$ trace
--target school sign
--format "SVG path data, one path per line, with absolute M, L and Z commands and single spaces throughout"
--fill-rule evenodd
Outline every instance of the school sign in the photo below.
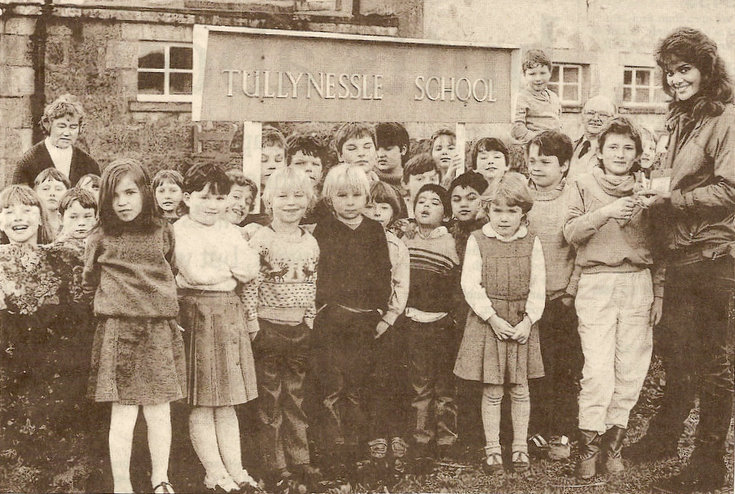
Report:
M 510 121 L 512 104 L 520 75 L 519 52 L 517 48 L 377 37 L 207 26 L 194 26 L 194 78 L 193 119 L 221 121 L 370 121 L 500 123 Z

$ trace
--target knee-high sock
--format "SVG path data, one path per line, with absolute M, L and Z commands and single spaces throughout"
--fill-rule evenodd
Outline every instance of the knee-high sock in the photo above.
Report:
M 133 433 L 138 413 L 138 405 L 121 405 L 113 402 L 110 422 L 109 441 L 109 450 L 112 474 L 113 474 L 114 492 L 119 493 L 127 493 L 132 492 L 132 487 L 130 479 L 130 464 L 132 447 Z
M 240 436 L 238 419 L 235 410 L 231 405 L 226 407 L 218 407 L 214 409 L 214 422 L 219 450 L 222 460 L 227 471 L 235 482 L 241 482 L 245 480 L 244 475 L 244 470 L 242 464 Z
M 216 484 L 220 479 L 230 478 L 220 455 L 218 444 L 214 418 L 214 409 L 211 407 L 194 407 L 190 413 L 189 420 L 190 437 L 195 451 L 205 469 L 207 478 L 204 483 L 211 484 Z
M 482 402 L 481 406 L 482 420 L 485 433 L 486 445 L 485 449 L 488 454 L 501 452 L 499 437 L 501 410 L 501 405 L 503 394 L 503 385 L 486 384 L 483 388 Z
M 529 389 L 527 384 L 519 384 L 510 386 L 512 424 L 513 430 L 512 452 L 521 451 L 527 453 L 528 449 L 527 442 L 528 427 L 530 412 L 530 406 Z
M 164 481 L 168 482 L 168 471 L 172 432 L 171 429 L 171 419 L 169 402 L 164 404 L 143 406 L 143 413 L 146 420 L 147 428 L 147 434 L 152 468 L 151 477 L 151 481 L 153 488 Z

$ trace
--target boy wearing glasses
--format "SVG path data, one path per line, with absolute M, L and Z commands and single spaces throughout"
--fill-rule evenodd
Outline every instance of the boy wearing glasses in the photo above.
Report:
M 567 175 L 567 184 L 573 183 L 579 175 L 591 172 L 597 161 L 597 154 L 598 148 L 597 137 L 605 125 L 616 113 L 615 105 L 606 97 L 598 95 L 591 98 L 585 103 L 582 113 L 582 121 L 584 128 L 584 133 L 575 144 Z

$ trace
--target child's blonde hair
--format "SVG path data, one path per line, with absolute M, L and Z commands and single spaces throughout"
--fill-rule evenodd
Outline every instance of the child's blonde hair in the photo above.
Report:
M 328 199 L 341 191 L 348 190 L 362 193 L 369 201 L 370 193 L 370 183 L 363 169 L 354 165 L 341 164 L 330 169 L 324 182 L 322 193 L 323 197 Z
M 0 192 L 0 211 L 7 208 L 17 205 L 34 206 L 38 208 L 40 213 L 40 221 L 37 239 L 37 244 L 43 244 L 50 243 L 53 238 L 53 233 L 50 228 L 46 210 L 34 190 L 25 185 L 12 185 L 7 187 Z
M 500 204 L 512 207 L 519 206 L 524 214 L 528 213 L 533 205 L 533 199 L 527 184 L 527 178 L 518 172 L 507 172 L 501 179 L 499 183 L 494 196 L 489 202 L 490 205 L 495 204 Z
M 262 199 L 268 213 L 272 215 L 272 208 L 273 200 L 279 191 L 290 190 L 301 191 L 306 195 L 308 202 L 307 211 L 312 207 L 315 200 L 315 191 L 311 180 L 303 170 L 293 167 L 286 167 L 275 170 L 268 180 L 263 192 Z

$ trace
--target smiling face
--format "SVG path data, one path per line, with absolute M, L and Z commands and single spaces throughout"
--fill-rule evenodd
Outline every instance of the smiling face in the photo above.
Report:
M 369 136 L 363 136 L 361 137 L 353 137 L 346 140 L 342 146 L 341 155 L 341 160 L 346 164 L 360 166 L 369 177 L 369 173 L 373 171 L 377 163 L 377 153 L 373 139 Z
M 119 181 L 115 187 L 112 202 L 113 210 L 119 219 L 124 222 L 128 222 L 132 221 L 139 216 L 142 211 L 143 203 L 143 197 L 142 193 L 133 179 L 129 174 L 125 174 Z
M 691 63 L 679 61 L 676 61 L 670 65 L 666 73 L 667 84 L 672 88 L 675 98 L 680 101 L 688 100 L 698 93 L 700 89 L 702 81 L 702 75 L 699 69 Z
M 62 225 L 62 233 L 76 239 L 85 239 L 94 226 L 96 221 L 95 216 L 95 210 L 92 208 L 84 208 L 79 201 L 75 201 L 64 211 Z
M 367 198 L 363 191 L 358 190 L 344 189 L 338 191 L 333 195 L 328 198 L 338 219 L 349 222 L 354 220 L 360 215 L 367 205 Z
M 481 207 L 481 194 L 471 187 L 457 186 L 451 191 L 451 199 L 452 213 L 453 217 L 460 221 L 465 222 L 473 220 L 477 217 Z
M 517 232 L 521 224 L 524 215 L 520 206 L 512 206 L 502 203 L 491 202 L 488 209 L 489 222 L 495 232 L 504 237 L 509 238 Z
M 191 220 L 206 226 L 211 226 L 215 224 L 226 208 L 227 202 L 227 195 L 223 194 L 210 193 L 210 184 L 206 184 L 202 190 L 196 191 L 189 193 L 184 193 L 184 201 L 189 210 L 189 216 Z
M 490 150 L 486 151 L 480 151 L 477 153 L 476 166 L 476 171 L 482 175 L 490 183 L 499 180 L 507 172 L 509 168 L 506 162 L 505 156 L 502 152 L 495 150 Z
M 414 213 L 416 221 L 420 226 L 435 228 L 441 225 L 444 215 L 444 210 L 442 201 L 438 194 L 432 191 L 424 191 L 417 196 L 414 208 Z
M 7 236 L 11 244 L 36 244 L 41 220 L 41 212 L 39 208 L 40 207 L 18 203 L 2 209 L 0 212 L 0 228 Z
M 540 64 L 525 70 L 524 72 L 524 76 L 528 88 L 535 91 L 541 91 L 545 89 L 551 77 L 551 72 L 548 66 Z
M 453 136 L 442 134 L 435 139 L 432 145 L 431 153 L 439 168 L 442 174 L 445 175 L 452 162 L 458 158 L 458 154 L 456 148 L 456 140 Z
M 78 139 L 80 128 L 80 120 L 78 116 L 65 115 L 52 121 L 48 128 L 50 144 L 61 149 L 66 149 L 73 145 Z
M 582 113 L 582 117 L 585 133 L 589 136 L 595 136 L 599 134 L 605 125 L 614 115 L 614 105 L 602 97 L 596 97 L 590 99 L 585 105 Z
M 285 158 L 285 153 L 283 147 L 279 145 L 267 145 L 262 147 L 261 158 L 261 191 L 264 187 L 268 178 L 275 170 L 286 165 Z
M 321 181 L 323 170 L 323 166 L 321 158 L 316 156 L 312 156 L 300 150 L 292 155 L 290 165 L 300 169 L 305 172 L 315 186 Z
M 618 176 L 623 176 L 629 174 L 632 167 L 637 156 L 636 144 L 632 137 L 622 134 L 611 134 L 607 135 L 603 146 L 598 155 L 601 160 L 606 174 Z
M 67 190 L 66 185 L 62 182 L 52 179 L 48 179 L 36 186 L 35 190 L 46 209 L 51 212 L 57 211 L 60 203 L 61 198 Z
M 183 197 L 183 193 L 179 185 L 170 181 L 165 181 L 155 188 L 155 196 L 158 206 L 166 213 L 175 213 Z
M 531 144 L 528 151 L 528 169 L 531 180 L 538 190 L 551 190 L 557 187 L 563 178 L 564 172 L 568 169 L 569 163 L 560 164 L 557 156 L 549 155 L 549 156 L 539 154 L 539 145 L 535 144 Z
M 275 195 L 273 196 L 271 205 L 274 223 L 278 223 L 288 225 L 298 225 L 306 213 L 309 202 L 308 194 L 302 190 L 291 188 L 282 188 L 281 190 L 277 190 Z
M 238 185 L 233 183 L 229 193 L 227 196 L 227 203 L 225 213 L 225 217 L 227 221 L 233 224 L 239 224 L 246 218 L 250 211 L 252 206 L 253 198 L 252 190 L 248 187 Z

